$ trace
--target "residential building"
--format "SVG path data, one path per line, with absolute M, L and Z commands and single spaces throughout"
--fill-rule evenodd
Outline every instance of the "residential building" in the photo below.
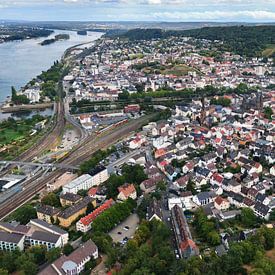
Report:
M 134 201 L 137 197 L 137 195 L 135 187 L 133 184 L 125 184 L 119 187 L 118 186 L 119 195 L 118 193 L 117 199 L 123 201 L 127 200 L 129 198 L 133 199 Z
M 109 199 L 103 204 L 97 208 L 91 213 L 82 218 L 76 223 L 76 227 L 77 231 L 86 232 L 90 230 L 91 228 L 92 223 L 98 216 L 111 207 L 114 203 L 113 199 Z
M 17 250 L 17 249 L 21 251 L 25 248 L 24 247 L 25 236 L 21 234 L 15 233 L 1 232 L 0 230 L 0 250 L 11 251 Z
M 34 231 L 30 236 L 26 236 L 26 245 L 29 246 L 33 246 L 42 245 L 46 247 L 48 251 L 54 248 L 61 247 L 63 246 L 62 239 L 61 235 L 40 231 Z
M 66 206 L 70 206 L 79 202 L 82 198 L 81 196 L 77 194 L 71 193 L 65 192 L 67 193 L 62 193 L 60 196 L 60 202 L 63 207 Z
M 56 221 L 57 217 L 57 214 L 61 211 L 59 210 L 61 209 L 46 205 L 41 205 L 36 208 L 37 214 L 38 219 L 46 221 L 48 223 L 52 223 Z
M 50 224 L 42 220 L 36 219 L 32 219 L 28 224 L 28 226 L 32 228 L 33 230 L 37 230 L 41 231 L 46 232 L 60 236 L 61 236 L 61 246 L 63 246 L 68 243 L 69 239 L 69 233 L 66 231 L 62 229 L 57 226 Z
M 171 219 L 174 232 L 177 245 L 180 257 L 185 259 L 190 257 L 193 256 L 198 256 L 199 254 L 199 250 L 192 238 L 187 222 L 182 209 L 177 205 L 176 205 L 172 208 L 171 213 Z
M 78 203 L 73 205 L 59 213 L 57 217 L 59 221 L 59 225 L 66 228 L 70 226 L 79 216 L 85 214 L 87 209 L 88 204 L 91 203 L 95 206 L 94 207 L 96 206 L 96 201 L 88 196 L 84 198 Z
M 63 255 L 38 273 L 40 275 L 75 275 L 79 274 L 84 270 L 85 264 L 91 260 L 92 258 L 97 260 L 98 256 L 98 249 L 97 247 L 91 239 L 83 244 L 69 255 L 68 256 L 64 255 Z

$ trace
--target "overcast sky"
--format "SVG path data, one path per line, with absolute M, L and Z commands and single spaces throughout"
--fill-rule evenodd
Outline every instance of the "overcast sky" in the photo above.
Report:
M 90 21 L 221 21 L 264 22 L 275 22 L 275 0 L 0 0 L 0 19 L 49 20 L 67 20 Z

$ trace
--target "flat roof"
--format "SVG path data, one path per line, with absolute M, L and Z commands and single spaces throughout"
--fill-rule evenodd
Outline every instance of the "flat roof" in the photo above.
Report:
M 88 174 L 85 174 L 81 175 L 81 176 L 77 178 L 65 185 L 64 184 L 64 188 L 73 188 L 79 185 L 88 180 L 92 180 L 92 177 Z

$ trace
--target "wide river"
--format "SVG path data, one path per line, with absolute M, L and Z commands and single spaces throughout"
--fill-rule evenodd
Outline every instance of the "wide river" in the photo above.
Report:
M 52 65 L 55 60 L 59 60 L 62 56 L 65 50 L 75 45 L 96 40 L 97 39 L 102 36 L 102 33 L 96 32 L 88 32 L 88 36 L 77 35 L 77 33 L 72 31 L 65 31 L 55 30 L 53 34 L 46 38 L 31 39 L 22 41 L 14 41 L 0 44 L 0 103 L 4 101 L 11 93 L 11 86 L 15 86 L 16 90 L 23 86 L 33 78 L 38 75 L 44 70 L 47 70 Z M 70 34 L 70 40 L 59 41 L 46 46 L 42 46 L 38 43 L 46 39 L 53 38 L 56 34 Z

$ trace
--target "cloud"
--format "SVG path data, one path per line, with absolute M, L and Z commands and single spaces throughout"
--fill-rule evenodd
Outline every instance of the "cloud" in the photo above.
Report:
M 262 20 L 275 20 L 275 12 L 264 11 L 260 10 L 250 11 L 251 10 L 247 10 L 243 11 L 216 11 L 194 12 L 156 12 L 152 13 L 153 18 L 158 19 L 162 18 L 164 20 L 172 20 L 174 21 L 183 20 L 231 20 L 243 18 L 245 19 Z

